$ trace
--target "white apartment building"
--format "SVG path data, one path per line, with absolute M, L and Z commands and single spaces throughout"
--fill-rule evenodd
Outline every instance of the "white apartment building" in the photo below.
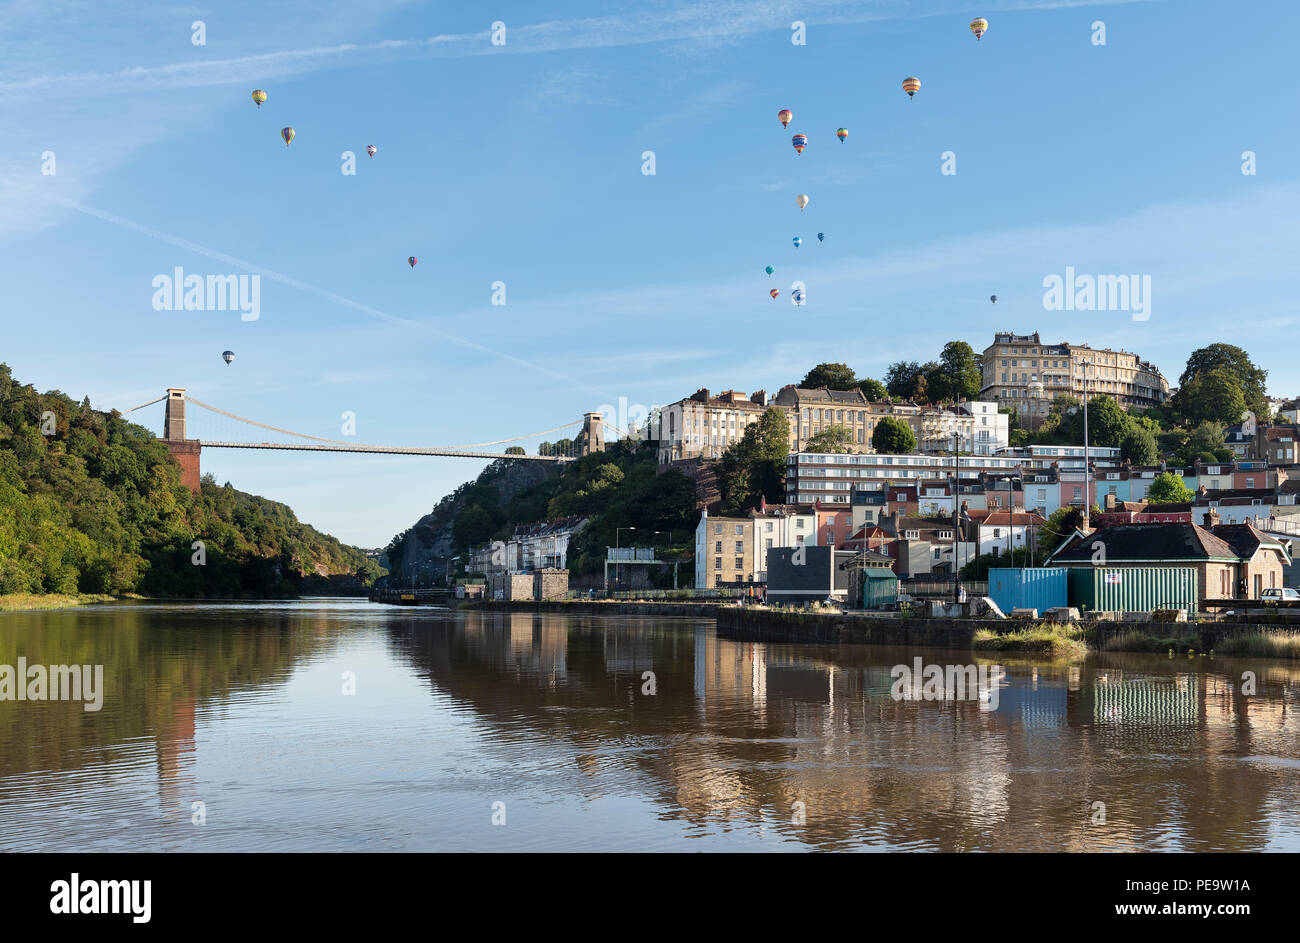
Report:
M 780 506 L 767 506 L 766 513 L 761 513 L 754 518 L 753 534 L 754 546 L 753 556 L 757 579 L 764 583 L 767 578 L 767 552 L 773 549 L 817 544 L 816 516 L 811 508 L 784 505 Z

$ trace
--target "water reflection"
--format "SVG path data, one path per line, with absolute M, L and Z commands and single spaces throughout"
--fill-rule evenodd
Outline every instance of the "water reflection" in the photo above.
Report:
M 394 609 L 350 601 L 320 600 L 289 604 L 108 607 L 0 616 L 0 664 L 104 664 L 104 710 L 87 714 L 79 703 L 0 702 L 0 847 L 186 850 L 913 849 L 948 850 L 1300 850 L 1300 747 L 1294 712 L 1300 692 L 1300 667 L 1281 662 L 1104 654 L 1076 666 L 1025 661 L 1007 664 L 993 704 L 970 699 L 895 701 L 890 668 L 921 655 L 927 663 L 962 664 L 970 653 L 846 646 L 767 644 L 718 638 L 710 621 Z M 510 809 L 506 828 L 490 824 L 493 800 Z M 194 801 L 207 804 L 209 825 L 191 824 Z M 1257 694 L 1242 694 L 1244 671 L 1256 673 Z M 339 691 L 344 671 L 356 677 L 356 696 Z M 1105 804 L 1105 825 L 1092 824 L 1098 802 Z

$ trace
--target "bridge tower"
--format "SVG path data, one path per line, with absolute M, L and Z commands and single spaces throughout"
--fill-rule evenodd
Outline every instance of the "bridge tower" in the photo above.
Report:
M 575 451 L 580 456 L 605 451 L 603 415 L 598 412 L 589 412 L 584 414 L 583 428 L 577 439 Z
M 182 471 L 181 479 L 184 484 L 196 493 L 200 490 L 200 461 L 201 443 L 198 439 L 186 439 L 185 398 L 183 388 L 168 388 L 165 403 L 164 434 L 162 438 L 172 456 L 180 466 Z

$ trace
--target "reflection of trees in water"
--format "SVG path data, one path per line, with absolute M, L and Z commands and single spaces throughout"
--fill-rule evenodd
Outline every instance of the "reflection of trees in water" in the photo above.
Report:
M 1300 668 L 1259 668 L 1260 695 L 1249 700 L 1239 695 L 1239 665 L 1222 660 L 1170 665 L 1153 656 L 1105 655 L 1085 665 L 1010 665 L 997 712 L 981 711 L 975 702 L 893 702 L 889 666 L 910 662 L 918 651 L 860 647 L 768 645 L 718 639 L 708 624 L 536 613 L 464 613 L 436 625 L 414 617 L 391 633 L 395 645 L 436 687 L 522 739 L 568 743 L 594 792 L 602 764 L 630 765 L 655 786 L 665 816 L 707 831 L 732 824 L 772 829 L 786 837 L 833 849 L 866 842 L 946 850 L 1024 850 L 1177 847 L 1253 850 L 1266 846 L 1269 828 L 1263 811 L 1281 790 L 1295 790 L 1279 771 L 1236 759 L 1247 752 L 1274 750 L 1294 759 L 1296 738 L 1286 714 L 1287 698 L 1294 702 Z M 921 650 L 926 663 L 965 664 L 970 654 Z M 656 672 L 658 693 L 653 699 L 639 694 L 644 669 Z M 1088 825 L 1092 801 L 1107 803 L 1107 826 Z M 806 824 L 791 824 L 794 802 L 806 807 Z
M 0 776 L 34 771 L 75 769 L 95 760 L 97 750 L 143 737 L 156 738 L 160 776 L 165 779 L 176 774 L 184 755 L 192 750 L 196 704 L 225 701 L 240 690 L 278 682 L 287 676 L 294 663 L 334 644 L 347 624 L 323 611 L 272 611 L 247 608 L 130 606 L 49 613 L 19 613 L 0 620 L 0 664 L 16 665 L 19 655 L 30 665 L 103 665 L 103 708 L 97 712 L 85 712 L 82 701 L 0 702 Z

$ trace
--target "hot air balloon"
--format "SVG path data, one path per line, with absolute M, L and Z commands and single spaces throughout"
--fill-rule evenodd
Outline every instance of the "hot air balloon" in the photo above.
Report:
M 801 211 L 807 206 L 811 199 L 805 194 L 797 194 L 796 201 Z
M 769 291 L 771 298 L 775 300 L 779 294 L 779 290 L 774 288 Z
M 258 89 L 254 89 L 251 94 L 252 99 L 260 110 L 260 105 L 267 100 L 267 94 L 264 90 Z
M 903 81 L 902 86 L 909 96 L 909 98 L 913 97 L 916 91 L 921 87 L 921 83 L 919 79 L 914 77 L 908 77 Z
M 778 119 L 782 122 L 783 128 L 787 127 L 793 116 L 791 111 L 787 109 L 783 109 L 778 112 Z
M 417 257 L 413 256 L 408 258 L 408 265 L 412 268 L 414 268 L 418 261 Z
M 793 243 L 794 247 L 798 248 L 802 243 L 802 238 L 798 236 L 792 238 Z
M 841 142 L 845 141 L 848 135 L 848 130 L 842 127 L 837 129 L 836 134 Z
M 804 291 L 801 289 L 796 289 L 792 295 L 793 302 L 797 305 L 801 305 L 804 303 L 805 295 Z
M 801 154 L 807 143 L 807 136 L 801 133 L 797 133 L 792 138 L 792 144 L 798 155 Z
M 366 150 L 370 158 L 373 158 L 378 148 L 374 145 L 367 145 Z
M 969 27 L 979 41 L 988 27 L 988 23 L 987 19 L 981 17 L 972 20 Z
M 286 127 L 281 130 L 281 136 L 284 140 L 287 148 L 294 138 L 296 133 L 292 127 Z
M 765 271 L 768 276 L 772 275 L 774 271 L 774 267 L 770 265 L 765 267 Z
M 824 233 L 820 232 L 816 235 L 819 241 L 820 242 L 824 241 L 825 236 Z
M 234 352 L 229 350 L 224 350 L 221 356 L 228 366 L 235 358 Z
M 993 303 L 996 303 L 998 299 L 996 295 L 991 295 L 989 300 Z

